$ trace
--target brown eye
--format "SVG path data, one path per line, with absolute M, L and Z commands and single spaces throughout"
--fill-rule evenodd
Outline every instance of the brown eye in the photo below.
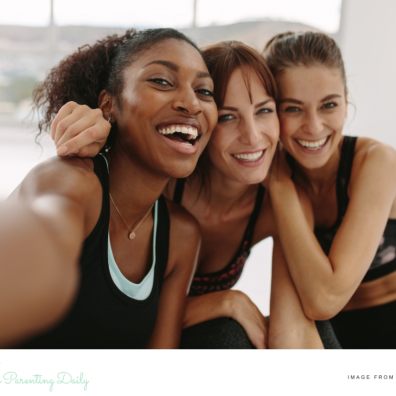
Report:
M 326 109 L 332 109 L 336 107 L 337 107 L 338 104 L 335 102 L 327 102 L 323 104 L 323 108 Z
M 267 107 L 263 107 L 258 110 L 256 114 L 267 114 L 272 113 L 275 111 L 271 108 Z
M 213 93 L 211 90 L 207 89 L 199 89 L 195 91 L 200 95 L 205 97 L 212 98 L 214 94 Z
M 219 115 L 218 119 L 218 123 L 221 123 L 233 120 L 234 119 L 236 118 L 231 114 L 228 113 L 226 114 Z
M 148 80 L 149 81 L 159 86 L 164 88 L 169 87 L 173 86 L 172 85 L 170 82 L 163 78 L 153 78 Z
M 288 106 L 283 109 L 283 112 L 292 113 L 297 113 L 301 111 L 302 110 L 298 107 L 294 106 Z

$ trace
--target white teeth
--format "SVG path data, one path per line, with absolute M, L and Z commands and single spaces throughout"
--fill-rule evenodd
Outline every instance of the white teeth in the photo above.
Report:
M 198 130 L 196 127 L 176 124 L 177 125 L 172 125 L 162 128 L 158 128 L 158 132 L 163 135 L 171 135 L 177 132 L 180 133 L 187 135 L 187 138 L 190 140 L 196 139 L 198 135 Z
M 233 154 L 234 157 L 240 160 L 247 161 L 255 161 L 259 159 L 263 154 L 263 150 L 252 153 L 249 153 Z
M 327 137 L 324 138 L 319 140 L 313 141 L 304 140 L 300 139 L 297 139 L 298 143 L 304 147 L 310 149 L 316 150 L 320 148 L 326 143 L 327 139 Z

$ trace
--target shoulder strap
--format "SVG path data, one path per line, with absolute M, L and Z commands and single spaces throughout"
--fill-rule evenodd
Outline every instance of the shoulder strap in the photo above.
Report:
M 158 222 L 157 227 L 156 250 L 156 254 L 157 260 L 156 271 L 158 271 L 159 278 L 161 285 L 163 279 L 168 261 L 170 232 L 169 234 L 170 226 L 170 221 L 168 208 L 166 203 L 166 199 L 161 195 L 158 200 Z
M 265 192 L 265 187 L 260 184 L 258 188 L 256 196 L 255 205 L 251 214 L 246 230 L 244 238 L 244 243 L 246 243 L 250 248 L 254 232 L 256 222 L 260 212 Z
M 176 182 L 173 198 L 173 202 L 177 204 L 181 204 L 184 191 L 184 190 L 186 179 L 177 179 Z
M 348 194 L 348 189 L 351 173 L 352 168 L 357 137 L 348 136 L 344 136 L 341 151 L 337 180 L 336 188 L 337 192 L 338 216 L 338 221 L 342 220 L 342 218 L 346 211 L 349 199 Z
M 81 256 L 88 257 L 96 257 L 100 256 L 100 252 L 107 255 L 107 233 L 103 230 L 108 228 L 110 211 L 109 204 L 109 192 L 108 169 L 104 158 L 100 154 L 92 159 L 94 164 L 94 171 L 100 181 L 102 188 L 102 208 L 97 222 L 95 226 L 84 242 L 83 249 Z M 81 260 L 81 262 L 85 262 L 85 260 Z

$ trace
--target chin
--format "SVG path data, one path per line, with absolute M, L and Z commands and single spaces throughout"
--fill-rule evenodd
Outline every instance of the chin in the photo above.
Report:
M 170 168 L 168 174 L 169 172 L 170 177 L 175 178 L 185 178 L 191 175 L 194 171 L 197 165 L 197 161 L 193 161 L 195 162 L 187 164 L 184 162 L 183 164 L 179 164 L 179 166 L 174 166 L 171 170 Z
M 268 173 L 268 172 L 261 172 L 257 174 L 251 174 L 247 176 L 241 176 L 239 179 L 240 182 L 247 185 L 259 184 L 263 182 L 266 177 Z
M 298 161 L 297 159 L 297 163 L 304 168 L 308 170 L 312 170 L 319 169 L 323 167 L 327 164 L 328 161 L 327 160 L 307 161 Z

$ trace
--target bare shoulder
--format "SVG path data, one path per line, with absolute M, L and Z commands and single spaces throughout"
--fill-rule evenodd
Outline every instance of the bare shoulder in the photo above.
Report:
M 169 210 L 170 220 L 169 257 L 168 264 L 166 272 L 166 276 L 177 271 L 192 273 L 195 269 L 201 243 L 201 235 L 199 223 L 197 221 L 186 209 L 168 200 L 167 201 L 167 205 Z
M 396 152 L 394 148 L 389 145 L 383 143 L 370 138 L 362 137 L 358 139 L 356 148 L 355 153 L 355 161 L 357 166 L 359 167 L 368 162 L 373 164 L 373 166 L 393 167 L 396 166 Z
M 274 215 L 269 194 L 267 188 L 266 188 L 262 204 L 258 218 L 255 227 L 253 242 L 255 244 L 271 236 L 275 236 L 277 234 Z
M 180 206 L 169 200 L 166 200 L 171 220 L 171 233 L 175 233 L 175 236 L 194 237 L 200 237 L 200 227 L 198 222 L 193 215 L 188 212 L 184 207 Z
M 390 146 L 372 139 L 366 138 L 358 138 L 353 164 L 349 189 L 351 195 L 355 190 L 360 196 L 363 192 L 379 198 L 379 194 L 384 199 L 390 199 L 395 200 L 396 188 L 396 181 L 394 174 L 396 167 L 396 151 Z M 396 211 L 396 206 L 393 210 Z

